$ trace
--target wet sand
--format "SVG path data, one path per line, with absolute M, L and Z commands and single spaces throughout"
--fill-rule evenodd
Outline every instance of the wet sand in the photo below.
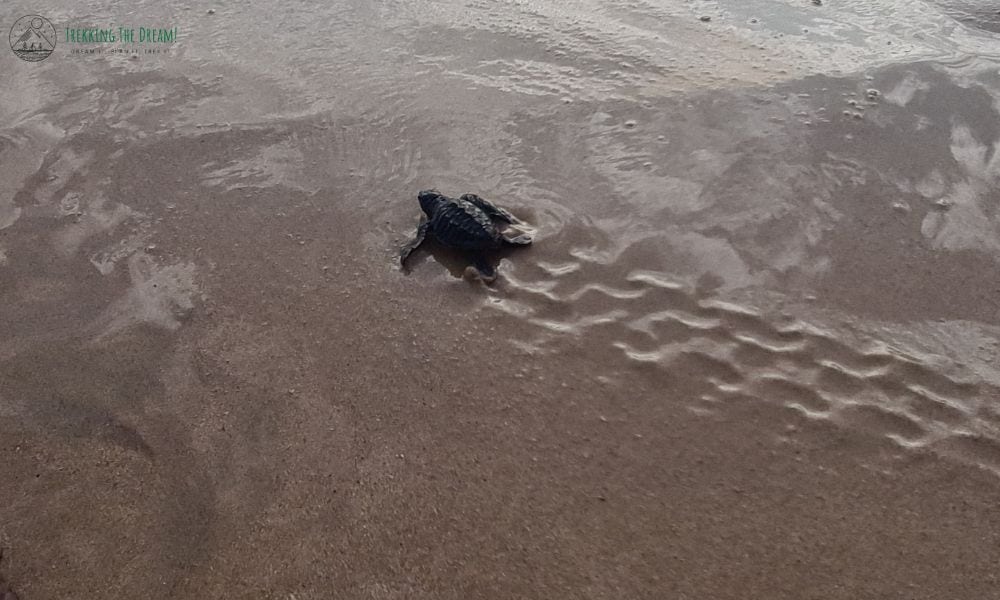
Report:
M 990 598 L 998 596 L 1000 455 L 998 220 L 1000 77 L 995 35 L 923 3 L 768 3 L 592 2 L 575 9 L 552 3 L 470 3 L 336 3 L 325 9 L 295 5 L 279 18 L 268 8 L 137 5 L 137 12 L 187 31 L 170 55 L 150 58 L 53 56 L 38 65 L 2 58 L 13 83 L 0 104 L 0 570 L 21 598 L 770 598 Z M 492 286 L 463 280 L 464 258 L 433 246 L 414 254 L 411 274 L 400 273 L 394 256 L 418 221 L 417 190 L 429 187 L 491 198 L 532 224 L 536 244 L 497 256 L 500 279 Z M 301 44 L 295 55 L 253 41 L 259 34 Z M 89 20 L 68 3 L 49 17 L 75 23 Z M 93 19 L 128 17 L 95 9 Z

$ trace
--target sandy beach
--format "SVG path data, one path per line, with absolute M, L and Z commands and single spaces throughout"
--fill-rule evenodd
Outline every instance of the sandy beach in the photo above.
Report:
M 14 0 L 0 10 L 7 28 L 24 15 L 44 15 L 60 38 L 50 56 L 34 63 L 0 45 L 0 446 L 0 582 L 23 600 L 72 598 L 465 599 L 1000 599 L 1000 278 L 1000 19 L 986 2 L 825 1 L 539 0 L 340 0 L 330 3 L 30 3 Z M 535 244 L 493 256 L 500 277 L 491 285 L 462 278 L 469 257 L 431 242 L 416 252 L 406 273 L 396 258 L 419 221 L 418 189 L 490 198 L 527 222 Z M 62 32 L 130 25 L 178 33 L 173 42 L 68 42 Z

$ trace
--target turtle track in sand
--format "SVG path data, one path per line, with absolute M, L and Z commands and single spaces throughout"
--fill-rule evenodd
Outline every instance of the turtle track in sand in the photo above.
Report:
M 888 439 L 907 453 L 928 451 L 1000 474 L 1000 408 L 994 401 L 1000 397 L 1000 387 L 986 374 L 951 364 L 936 353 L 914 349 L 898 341 L 883 341 L 866 334 L 853 333 L 827 318 L 789 316 L 787 310 L 758 310 L 747 303 L 728 301 L 663 273 L 647 270 L 622 268 L 623 256 L 613 258 L 579 248 L 570 250 L 564 260 L 513 263 L 506 272 L 504 289 L 492 291 L 486 305 L 530 324 L 528 337 L 512 341 L 530 353 L 583 352 L 593 355 L 597 365 L 590 376 L 603 382 L 623 374 L 642 378 L 655 389 L 677 389 L 680 382 L 686 392 L 663 401 L 682 401 L 697 415 L 723 414 L 732 403 L 764 403 L 788 409 L 807 421 L 819 421 Z

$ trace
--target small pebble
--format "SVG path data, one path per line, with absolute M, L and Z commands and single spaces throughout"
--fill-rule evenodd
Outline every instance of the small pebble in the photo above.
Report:
M 707 22 L 711 21 L 711 17 L 706 15 L 705 16 L 701 16 L 700 19 L 703 22 Z
M 629 120 L 625 121 L 624 126 L 627 128 L 633 128 L 637 126 L 637 121 L 633 120 Z
M 206 13 L 210 15 L 215 14 L 215 9 L 208 9 Z

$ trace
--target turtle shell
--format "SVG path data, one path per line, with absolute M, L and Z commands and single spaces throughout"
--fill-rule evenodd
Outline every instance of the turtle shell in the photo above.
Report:
M 466 201 L 449 199 L 438 206 L 429 220 L 430 228 L 437 240 L 446 246 L 469 250 L 484 250 L 500 247 L 502 239 L 500 233 L 488 215 L 476 206 Z

